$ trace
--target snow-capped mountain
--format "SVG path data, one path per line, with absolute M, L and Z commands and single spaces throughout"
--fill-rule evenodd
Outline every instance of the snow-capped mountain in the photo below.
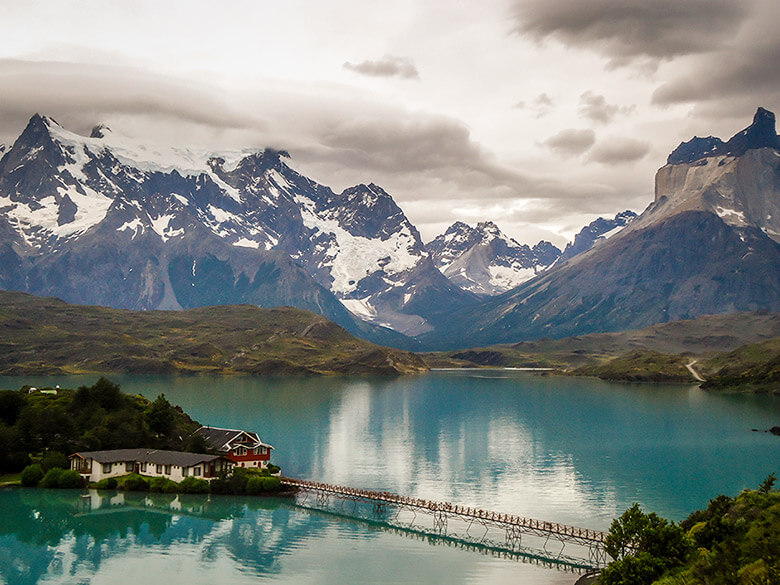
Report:
M 423 335 L 420 341 L 430 347 L 442 348 L 461 347 L 463 338 L 472 346 L 640 328 L 648 325 L 711 314 L 761 310 L 780 311 L 780 144 L 772 113 L 759 108 L 752 125 L 725 142 L 715 139 L 695 139 L 681 145 L 670 156 L 667 164 L 656 173 L 656 200 L 639 216 L 605 240 L 557 265 L 506 294 L 487 299 L 477 307 L 465 310 L 450 330 Z
M 1 249 L 0 284 L 4 288 L 59 296 L 69 301 L 141 309 L 188 307 L 229 302 L 249 302 L 262 305 L 287 304 L 315 310 L 348 327 L 356 321 L 344 307 L 363 318 L 412 335 L 430 329 L 437 317 L 474 300 L 449 282 L 431 263 L 418 233 L 392 198 L 377 185 L 359 185 L 338 193 L 303 176 L 285 164 L 286 152 L 271 150 L 217 153 L 140 145 L 98 125 L 88 138 L 68 131 L 53 120 L 36 114 L 0 162 L 0 235 L 4 236 Z
M 566 260 L 590 249 L 599 241 L 605 240 L 616 234 L 637 217 L 637 214 L 630 210 L 626 210 L 617 214 L 613 219 L 609 219 L 600 217 L 595 220 L 586 226 L 575 236 L 574 240 L 568 243 L 561 255 L 561 260 Z
M 474 228 L 462 222 L 456 222 L 443 233 L 427 244 L 427 249 L 438 269 L 453 282 L 465 290 L 482 295 L 495 295 L 513 288 L 528 280 L 554 263 L 562 252 L 548 241 L 542 241 L 532 247 L 519 243 L 505 234 L 492 222 L 480 222 Z

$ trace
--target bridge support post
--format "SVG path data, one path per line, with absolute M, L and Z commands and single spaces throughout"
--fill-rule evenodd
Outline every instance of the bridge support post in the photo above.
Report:
M 317 492 L 316 498 L 317 504 L 317 505 L 321 506 L 325 506 L 328 504 L 329 498 L 329 494 L 325 492 Z
M 515 526 L 508 526 L 506 529 L 506 544 L 512 551 L 516 551 L 520 549 L 522 544 L 522 533 L 519 527 Z
M 373 511 L 376 517 L 382 517 L 385 515 L 386 509 L 386 503 L 384 502 L 375 502 L 373 505 Z
M 607 558 L 607 554 L 605 550 L 602 546 L 593 545 L 588 547 L 589 551 L 589 560 L 595 567 L 600 568 L 606 567 L 608 563 Z
M 447 516 L 444 511 L 437 510 L 433 510 L 433 525 L 434 531 L 440 534 L 446 534 L 447 530 Z

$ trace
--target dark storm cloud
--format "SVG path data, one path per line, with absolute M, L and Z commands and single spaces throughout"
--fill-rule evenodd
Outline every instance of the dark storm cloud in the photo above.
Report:
M 356 117 L 347 114 L 328 123 L 328 128 L 318 131 L 315 143 L 297 150 L 306 161 L 322 168 L 324 164 L 334 169 L 352 169 L 352 176 L 380 182 L 410 191 L 421 192 L 434 199 L 461 199 L 473 196 L 476 191 L 486 198 L 506 199 L 546 190 L 541 181 L 530 175 L 498 163 L 493 155 L 473 140 L 468 129 L 458 121 L 447 117 L 384 111 L 378 115 Z
M 551 36 L 570 46 L 588 47 L 608 56 L 617 64 L 634 57 L 665 58 L 710 51 L 714 43 L 733 34 L 750 11 L 752 1 L 716 0 L 590 0 L 583 1 L 561 0 L 516 0 L 513 7 L 516 33 L 541 40 Z
M 586 91 L 580 96 L 579 113 L 584 117 L 596 122 L 603 124 L 609 123 L 614 117 L 620 113 L 628 113 L 632 109 L 627 107 L 622 107 L 608 103 L 603 95 L 598 95 L 590 91 Z
M 126 68 L 51 62 L 36 62 L 12 60 L 0 60 L 0 127 L 4 133 L 12 129 L 18 131 L 34 112 L 52 116 L 65 125 L 79 132 L 86 131 L 108 114 L 121 114 L 165 117 L 216 128 L 230 128 L 259 127 L 263 122 L 254 116 L 236 110 L 214 93 L 197 84 L 180 82 Z
M 643 158 L 650 152 L 651 146 L 649 142 L 627 137 L 614 137 L 602 141 L 591 149 L 588 155 L 588 160 L 600 163 L 607 166 L 620 165 L 634 162 Z
M 542 142 L 543 145 L 560 155 L 567 156 L 572 156 L 581 154 L 587 151 L 595 142 L 595 132 L 591 129 L 566 129 Z
M 755 106 L 762 104 L 755 103 L 758 98 L 776 102 L 780 96 L 780 75 L 778 75 L 778 63 L 780 63 L 780 39 L 775 37 L 768 39 L 759 39 L 763 42 L 739 47 L 724 53 L 698 60 L 697 75 L 682 75 L 669 81 L 658 88 L 653 95 L 653 102 L 664 105 L 685 102 L 705 102 L 748 97 Z
M 344 68 L 364 75 L 376 77 L 396 77 L 404 79 L 419 79 L 419 73 L 415 66 L 409 59 L 390 55 L 387 55 L 379 60 L 366 60 L 360 63 L 345 62 L 343 65 Z

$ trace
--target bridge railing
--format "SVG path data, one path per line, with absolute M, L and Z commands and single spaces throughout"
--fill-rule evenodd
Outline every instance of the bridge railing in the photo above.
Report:
M 599 545 L 604 545 L 606 533 L 574 526 L 529 518 L 443 502 L 404 496 L 388 492 L 381 492 L 319 482 L 289 478 L 280 478 L 283 484 L 295 488 L 351 498 L 356 498 L 422 509 L 433 512 L 445 513 L 506 526 L 513 526 L 588 542 Z

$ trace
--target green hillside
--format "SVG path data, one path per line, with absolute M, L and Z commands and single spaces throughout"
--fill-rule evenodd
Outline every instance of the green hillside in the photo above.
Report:
M 342 374 L 397 374 L 424 371 L 426 367 L 422 360 L 411 353 L 378 346 L 354 337 L 339 326 L 314 313 L 289 307 L 266 309 L 248 305 L 217 306 L 180 311 L 131 311 L 92 306 L 71 305 L 57 299 L 36 297 L 22 293 L 0 291 L 0 375 L 112 372 L 149 373 Z
M 639 330 L 569 337 L 561 339 L 545 339 L 466 350 L 423 354 L 428 364 L 437 367 L 528 367 L 549 368 L 576 375 L 595 376 L 610 380 L 671 382 L 698 382 L 687 366 L 693 364 L 695 371 L 707 380 L 703 387 L 707 388 L 762 392 L 780 392 L 780 315 L 769 313 L 736 313 L 724 315 L 711 315 L 656 325 Z
M 780 394 L 780 337 L 758 343 L 744 346 L 734 351 L 721 354 L 707 361 L 704 365 L 706 381 L 701 387 L 709 389 L 726 389 L 731 390 Z

